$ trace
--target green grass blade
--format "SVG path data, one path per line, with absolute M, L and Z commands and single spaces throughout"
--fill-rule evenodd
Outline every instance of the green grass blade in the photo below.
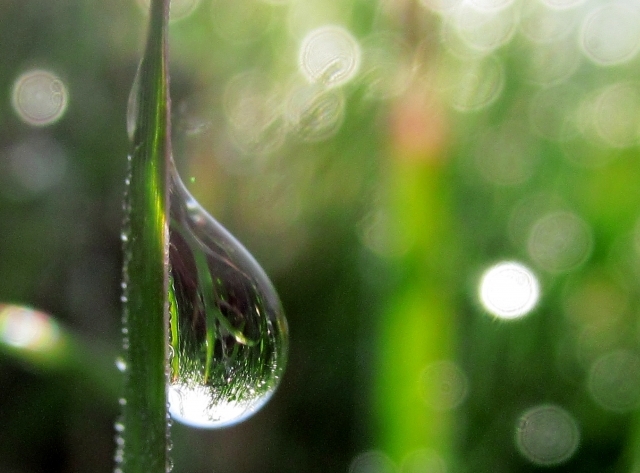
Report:
M 137 106 L 130 164 L 129 186 L 125 203 L 124 258 L 125 305 L 124 310 L 124 332 L 127 367 L 125 374 L 122 423 L 123 429 L 116 456 L 118 463 L 116 471 L 124 473 L 165 473 L 168 463 L 167 443 L 168 431 L 166 412 L 166 379 L 168 336 L 167 302 L 168 282 L 167 164 L 170 148 L 167 55 L 167 27 L 169 8 L 169 0 L 152 0 L 147 44 L 139 71 L 137 96 L 135 100 Z
M 44 375 L 59 376 L 66 376 L 73 380 L 73 389 L 77 390 L 80 385 L 98 396 L 104 404 L 112 404 L 121 390 L 121 380 L 114 365 L 115 352 L 111 347 L 83 339 L 59 322 L 54 316 L 28 306 L 0 303 L 0 360 L 9 359 L 30 371 Z

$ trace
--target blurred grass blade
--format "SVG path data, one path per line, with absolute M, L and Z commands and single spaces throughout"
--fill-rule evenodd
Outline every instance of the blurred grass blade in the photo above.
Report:
M 129 183 L 125 200 L 124 251 L 124 345 L 126 360 L 124 397 L 121 401 L 123 412 L 121 434 L 116 455 L 117 471 L 124 473 L 165 473 L 169 462 L 167 450 L 168 430 L 166 408 L 166 364 L 168 341 L 167 299 L 168 237 L 167 214 L 168 203 L 167 182 L 167 164 L 170 148 L 167 55 L 167 26 L 170 0 L 152 0 L 151 5 L 147 43 L 136 81 L 137 94 L 133 100 L 135 119 L 133 128 Z
M 447 188 L 446 164 L 426 153 L 413 155 L 399 148 L 394 150 L 387 184 L 394 245 L 392 267 L 400 276 L 384 304 L 380 329 L 380 345 L 375 400 L 380 446 L 397 462 L 407 461 L 420 452 L 427 452 L 449 469 L 454 461 L 454 410 L 466 395 L 466 378 L 455 362 L 456 316 L 450 293 L 456 260 L 455 253 L 455 233 L 452 228 L 450 198 Z
M 107 404 L 113 403 L 121 389 L 121 384 L 114 365 L 115 353 L 111 347 L 103 346 L 94 342 L 90 343 L 82 339 L 62 325 L 51 315 L 27 306 L 10 304 L 0 304 L 0 354 L 11 358 L 29 370 L 44 374 L 61 375 L 71 375 L 74 381 L 74 389 L 81 384 L 99 396 Z

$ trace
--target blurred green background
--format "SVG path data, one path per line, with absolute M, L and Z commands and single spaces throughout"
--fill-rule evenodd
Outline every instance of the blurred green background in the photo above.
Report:
M 173 454 L 176 472 L 292 472 L 405 473 L 569 471 L 640 472 L 640 160 L 640 2 L 593 0 L 174 0 L 171 28 L 171 82 L 174 158 L 193 195 L 256 256 L 279 289 L 292 333 L 289 364 L 278 392 L 264 409 L 240 425 L 210 432 L 173 424 Z M 112 472 L 120 378 L 115 363 L 120 344 L 120 232 L 127 149 L 126 105 L 145 35 L 144 0 L 4 0 L 0 1 L 0 279 L 0 303 L 0 327 L 0 473 Z

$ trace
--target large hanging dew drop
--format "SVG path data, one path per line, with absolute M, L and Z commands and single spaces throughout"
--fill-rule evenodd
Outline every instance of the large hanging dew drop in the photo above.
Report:
M 286 363 L 288 343 L 288 329 L 279 299 L 266 274 L 246 249 L 199 205 L 188 192 L 174 169 L 171 176 L 170 241 L 170 350 L 169 411 L 175 420 L 192 426 L 204 428 L 217 428 L 240 422 L 253 414 L 267 402 L 277 388 Z

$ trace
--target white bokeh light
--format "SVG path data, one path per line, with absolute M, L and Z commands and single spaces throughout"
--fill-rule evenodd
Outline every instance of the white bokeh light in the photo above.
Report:
M 399 473 L 447 473 L 447 465 L 445 461 L 437 451 L 430 449 L 418 449 L 407 454 L 403 459 L 400 465 Z
M 27 350 L 32 352 L 49 353 L 55 349 L 61 342 L 61 337 L 60 330 L 57 323 L 47 314 L 27 307 L 11 305 L 0 305 L 0 343 L 5 344 L 16 349 Z
M 618 1 L 601 6 L 595 9 L 587 16 L 582 25 L 580 39 L 584 54 L 595 63 L 604 66 L 611 66 L 627 62 L 637 55 L 640 50 L 640 12 L 638 8 L 629 3 Z
M 582 61 L 582 56 L 579 54 L 578 47 L 573 40 L 570 38 L 556 42 L 537 45 L 531 49 L 528 66 L 528 80 L 535 84 L 547 87 L 560 84 L 568 80 L 578 69 Z
M 301 44 L 299 55 L 299 67 L 305 77 L 312 83 L 320 83 L 328 87 L 342 86 L 349 81 L 357 74 L 361 59 L 361 52 L 359 44 L 350 32 L 341 26 L 333 25 L 328 25 L 313 30 L 306 35 Z
M 526 125 L 519 121 L 513 120 L 504 123 L 497 128 L 488 130 L 480 136 L 475 153 L 475 164 L 483 178 L 497 185 L 512 186 L 521 184 L 531 177 L 538 162 L 538 151 L 526 132 Z
M 249 158 L 237 160 L 231 167 L 238 166 L 248 168 L 261 165 L 264 161 L 256 158 L 268 156 L 281 147 L 285 139 L 286 131 L 282 117 L 282 106 L 283 98 L 279 89 L 273 86 L 265 75 L 257 71 L 251 70 L 232 77 L 226 85 L 223 96 L 223 107 L 228 123 L 228 135 L 235 148 Z
M 564 272 L 575 268 L 585 261 L 591 253 L 593 242 L 591 230 L 585 221 L 573 213 L 565 211 L 557 211 L 543 216 L 533 226 L 527 244 L 527 251 L 534 262 L 541 268 L 550 272 Z
M 585 3 L 586 0 L 538 0 L 547 6 L 552 9 L 562 10 L 563 9 L 571 9 Z
M 457 35 L 467 46 L 484 54 L 488 53 L 508 43 L 515 33 L 517 24 L 517 16 L 515 10 L 509 7 L 498 10 L 488 10 L 470 2 L 461 5 L 457 10 L 453 21 Z
M 489 11 L 495 11 L 500 10 L 509 6 L 514 3 L 514 0 L 467 0 L 468 3 L 479 9 Z
M 3 190 L 14 199 L 21 199 L 39 196 L 48 192 L 61 185 L 67 172 L 67 154 L 60 144 L 48 136 L 39 134 L 31 136 L 17 143 L 8 150 L 6 154 L 7 167 L 5 176 L 11 178 L 10 184 L 3 186 Z
M 542 466 L 554 466 L 565 462 L 571 458 L 578 448 L 580 437 L 579 429 L 574 417 L 561 407 L 549 404 L 534 407 L 526 411 L 520 416 L 516 431 L 516 444 L 521 454 L 534 464 Z
M 458 70 L 454 72 L 454 77 L 448 79 L 449 84 L 446 86 L 452 107 L 461 112 L 475 112 L 487 107 L 497 100 L 503 90 L 505 82 L 505 74 L 502 62 L 493 56 L 489 56 L 472 62 L 464 62 Z
M 536 44 L 551 43 L 563 39 L 572 33 L 577 22 L 578 16 L 571 11 L 559 11 L 553 10 L 539 1 L 533 0 L 522 4 L 519 21 L 519 26 L 520 30 L 527 39 Z
M 468 383 L 467 376 L 455 362 L 448 360 L 440 360 L 430 364 L 423 370 L 420 381 L 422 397 L 427 405 L 437 411 L 446 411 L 454 409 L 461 405 L 466 398 L 468 391 Z
M 585 117 L 586 121 L 591 118 L 596 132 L 600 138 L 610 146 L 617 148 L 623 148 L 633 146 L 638 142 L 640 133 L 640 92 L 636 83 L 619 82 L 611 85 L 602 90 L 593 101 L 592 105 L 584 111 L 593 113 L 591 117 Z
M 629 350 L 620 349 L 608 353 L 600 357 L 594 362 L 589 371 L 588 384 L 589 392 L 595 401 L 604 409 L 616 412 L 629 412 L 640 406 L 640 357 L 636 354 Z
M 349 468 L 349 473 L 396 473 L 397 469 L 394 463 L 384 452 L 375 450 L 370 450 L 359 454 L 352 461 Z
M 344 118 L 345 100 L 343 95 L 339 89 L 325 89 L 315 84 L 306 84 L 292 87 L 285 103 L 284 116 L 288 125 L 303 141 L 312 142 L 322 141 L 329 138 L 338 132 Z
M 484 272 L 480 280 L 479 293 L 480 301 L 487 311 L 498 318 L 505 319 L 514 319 L 524 316 L 534 308 L 538 301 L 540 294 L 538 279 L 530 269 L 518 262 L 509 261 L 498 263 Z
M 23 122 L 33 126 L 45 126 L 54 123 L 60 119 L 66 110 L 68 102 L 68 92 L 65 85 L 58 76 L 46 70 L 36 69 L 27 72 L 18 77 L 14 83 L 12 95 L 12 104 L 15 111 Z
M 399 96 L 407 89 L 415 72 L 411 62 L 411 50 L 401 37 L 389 34 L 379 33 L 367 37 L 362 43 L 363 56 L 361 68 L 359 75 L 367 90 L 365 96 L 369 99 L 380 100 Z
M 438 14 L 445 15 L 449 14 L 454 11 L 461 4 L 463 0 L 420 0 L 420 2 L 424 7 L 433 12 Z

